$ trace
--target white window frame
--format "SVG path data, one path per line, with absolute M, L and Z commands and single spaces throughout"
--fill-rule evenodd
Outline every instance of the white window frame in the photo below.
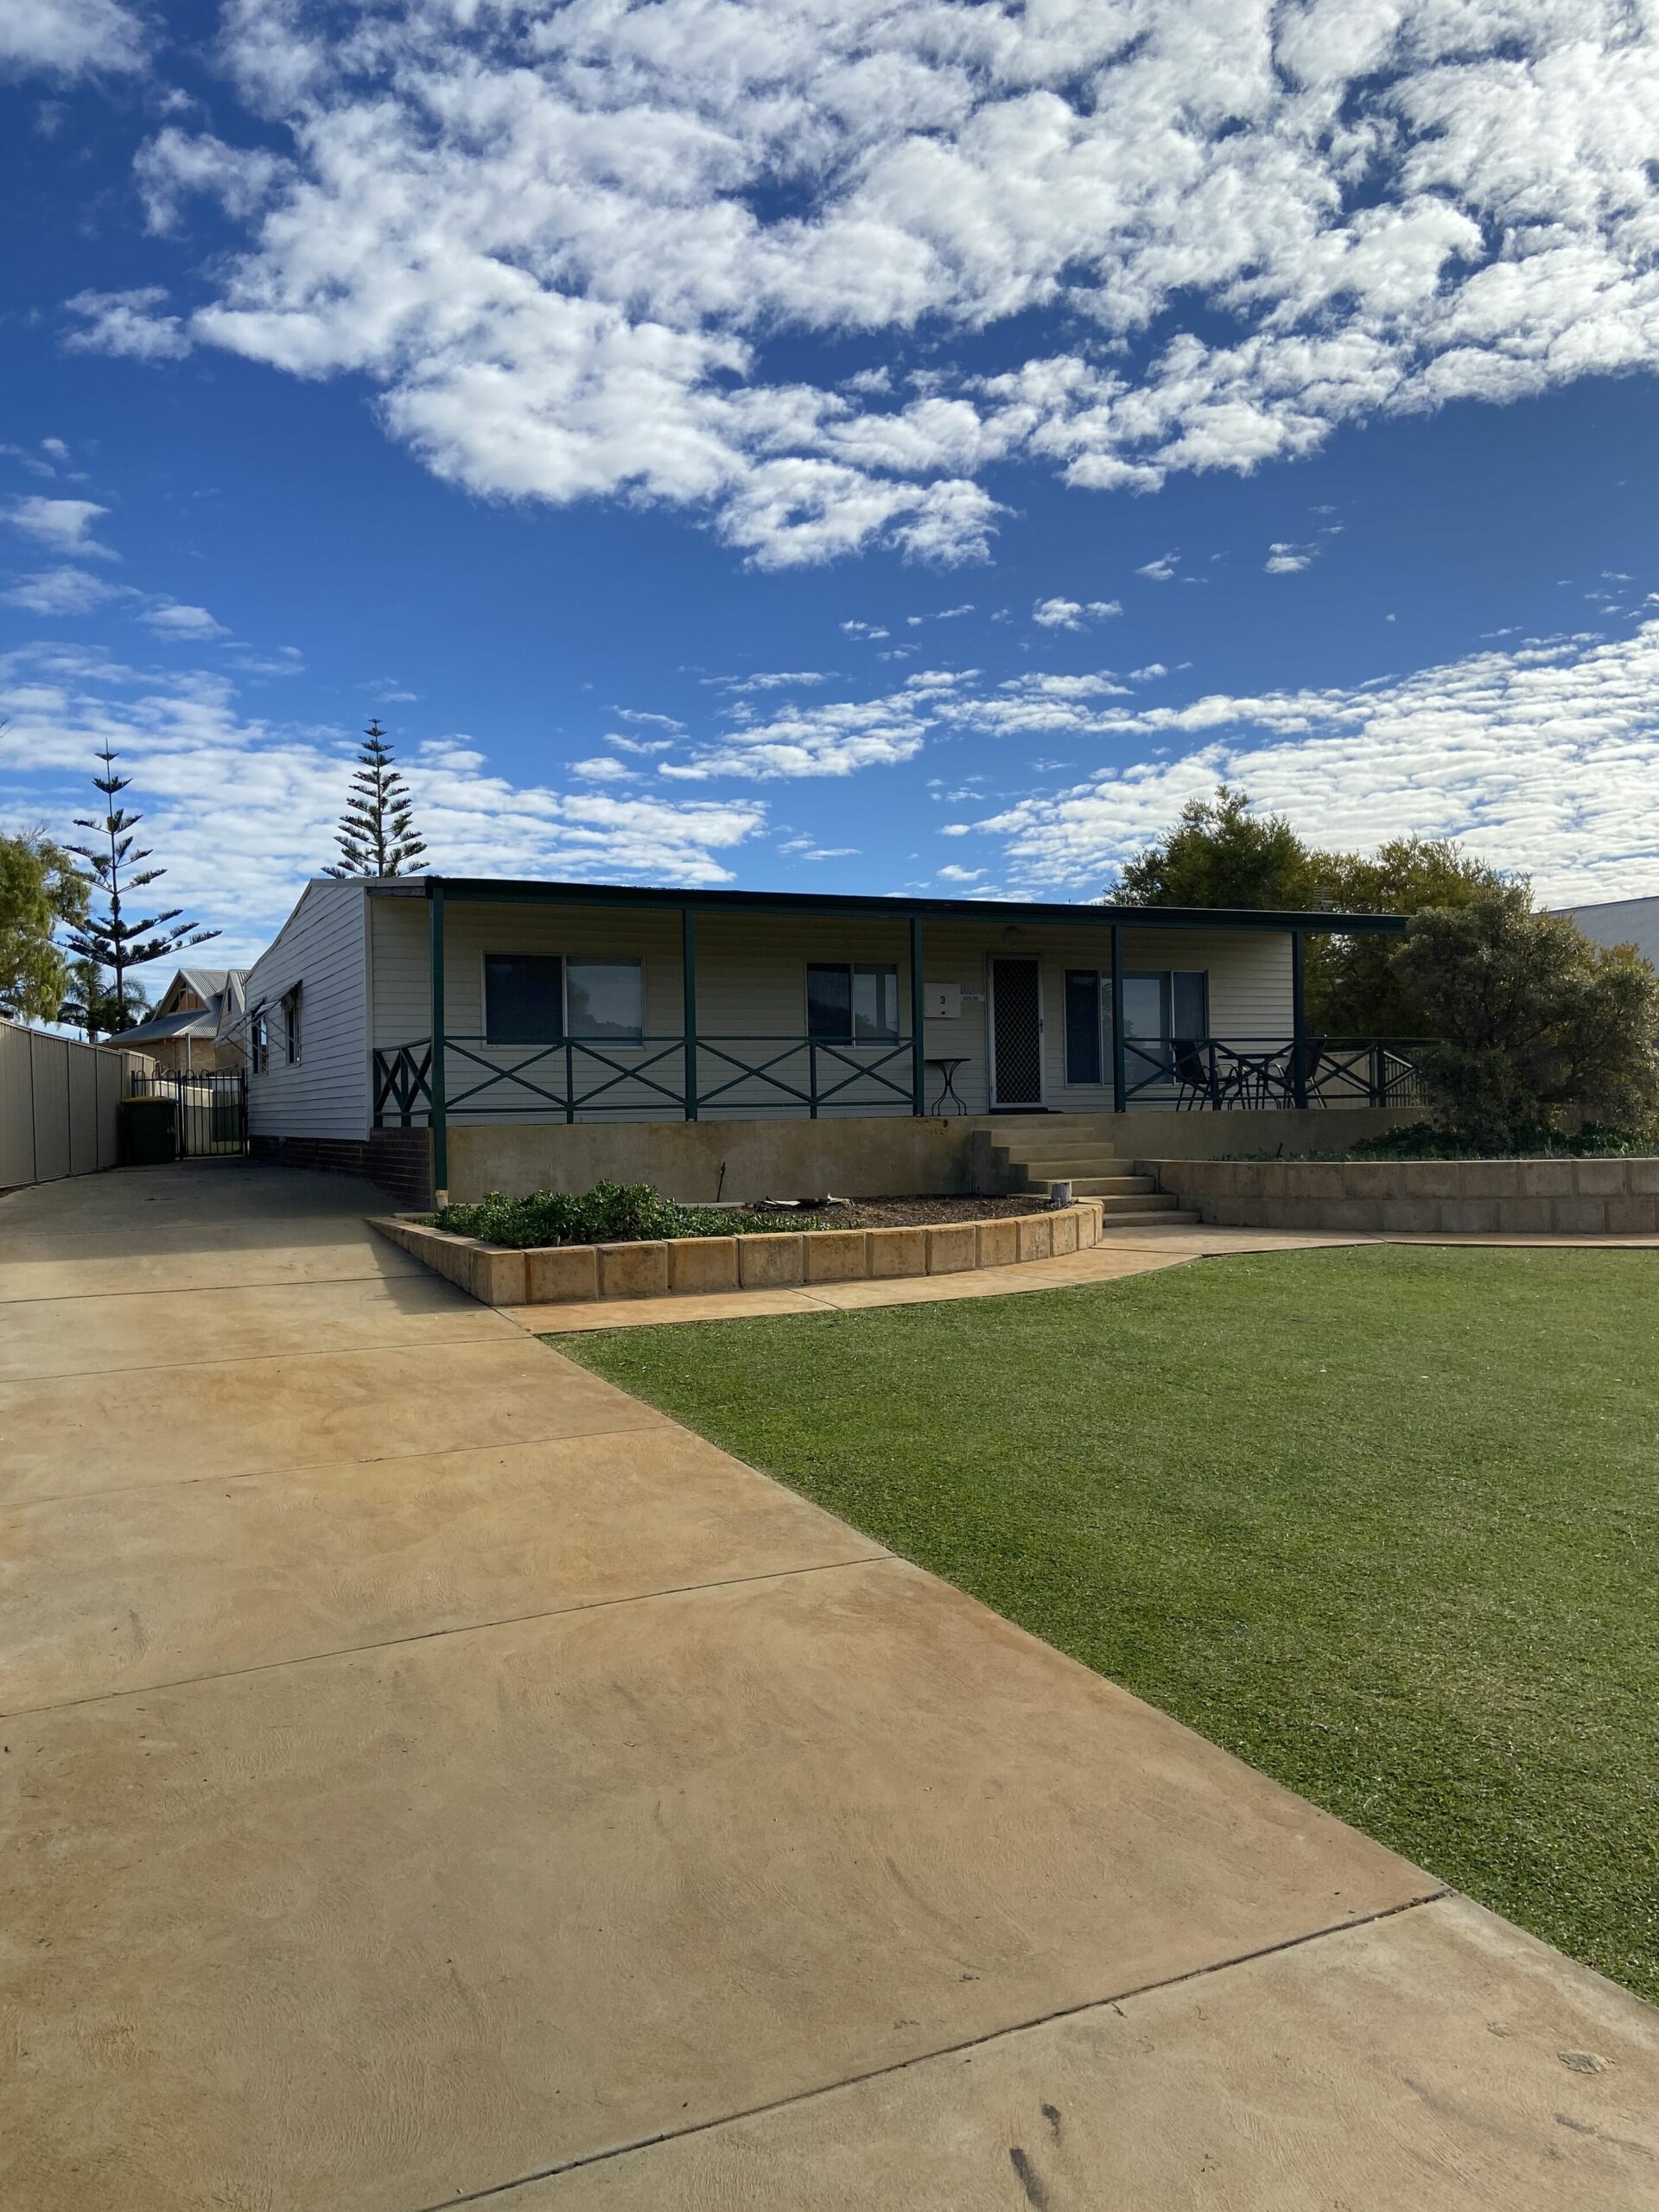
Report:
M 303 1001 L 303 981 L 296 981 L 282 995 L 280 1002 L 283 1025 L 283 1046 L 285 1065 L 291 1066 L 301 1065 L 302 1052 Z

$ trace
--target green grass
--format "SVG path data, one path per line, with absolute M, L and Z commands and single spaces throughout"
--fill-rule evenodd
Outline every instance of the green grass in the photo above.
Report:
M 1229 1258 L 1090 1289 L 851 1313 L 561 1338 L 559 1346 L 1556 1945 L 1659 2000 L 1659 1254 L 1370 1248 Z

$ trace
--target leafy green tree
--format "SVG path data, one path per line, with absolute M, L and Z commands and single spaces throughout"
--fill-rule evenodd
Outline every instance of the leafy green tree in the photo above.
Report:
M 102 901 L 104 912 L 92 912 L 66 932 L 67 947 L 79 957 L 111 971 L 112 1000 L 118 1013 L 128 1005 L 130 970 L 214 938 L 220 932 L 178 919 L 181 910 L 173 909 L 132 919 L 123 902 L 161 879 L 166 870 L 143 866 L 153 856 L 148 849 L 135 849 L 134 832 L 143 817 L 124 809 L 118 801 L 132 779 L 116 773 L 116 753 L 106 746 L 99 756 L 104 772 L 93 778 L 95 788 L 105 797 L 106 810 L 101 817 L 77 817 L 76 827 L 99 834 L 100 843 L 68 849 L 87 864 L 78 875 L 93 901 Z M 122 1027 L 135 1026 L 124 1016 Z
M 1223 784 L 1211 799 L 1193 798 L 1184 806 L 1178 822 L 1162 840 L 1123 865 L 1110 899 L 1124 905 L 1252 909 L 1297 909 L 1314 905 L 1320 889 L 1316 859 L 1283 817 L 1254 813 L 1246 794 Z
M 149 1010 L 145 993 L 136 982 L 127 981 L 123 998 L 117 1000 L 111 977 L 94 961 L 85 957 L 68 962 L 68 989 L 57 1016 L 59 1021 L 80 1029 L 90 1044 L 96 1044 L 101 1037 L 116 1035 L 139 1024 Z
M 1659 978 L 1631 946 L 1602 949 L 1567 919 L 1535 912 L 1525 885 L 1493 882 L 1475 887 L 1460 905 L 1430 907 L 1414 916 L 1393 960 L 1424 1014 L 1428 1034 L 1442 1041 L 1423 1050 L 1419 1061 L 1437 1097 L 1436 1118 L 1465 1141 L 1484 1150 L 1510 1151 L 1556 1123 L 1566 1108 L 1618 1127 L 1638 1128 L 1652 1121 L 1656 1095 L 1656 1040 L 1659 1040 Z
M 1423 1003 L 1395 960 L 1400 940 L 1388 937 L 1310 935 L 1306 942 L 1306 1004 L 1310 1027 L 1330 1036 L 1414 1038 L 1433 1034 Z M 1428 908 L 1455 908 L 1466 905 L 1478 892 L 1503 884 L 1502 875 L 1448 840 L 1409 836 L 1387 842 L 1371 856 L 1327 852 L 1314 855 L 1323 899 L 1338 912 L 1414 914 Z
M 84 920 L 89 902 L 70 855 L 38 832 L 0 836 L 0 1013 L 21 1021 L 55 1021 L 67 981 L 67 963 L 54 938 L 59 927 Z
M 365 731 L 350 797 L 336 836 L 342 859 L 325 871 L 331 877 L 387 877 L 406 873 L 425 855 L 426 846 L 414 826 L 412 801 L 377 717 L 372 718 Z

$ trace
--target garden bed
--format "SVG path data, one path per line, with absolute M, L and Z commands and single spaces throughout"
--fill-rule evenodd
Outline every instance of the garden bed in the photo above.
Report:
M 704 1293 L 962 1272 L 1066 1255 L 1098 1242 L 1103 1210 L 1098 1199 L 1036 1211 L 1028 1198 L 871 1200 L 810 1217 L 714 1215 L 719 1233 L 674 1233 L 601 1243 L 507 1245 L 440 1228 L 428 1217 L 372 1217 L 372 1227 L 487 1305 L 508 1306 Z

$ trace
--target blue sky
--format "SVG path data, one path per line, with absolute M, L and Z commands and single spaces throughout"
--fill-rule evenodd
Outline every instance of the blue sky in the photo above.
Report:
M 1338 3 L 652 0 L 652 5 L 132 8 L 119 0 L 21 0 L 0 25 L 6 395 L 0 446 L 0 817 L 65 832 L 96 744 L 118 742 L 173 895 L 250 952 L 327 860 L 355 731 L 378 712 L 397 744 L 436 865 L 457 870 L 830 889 L 1092 897 L 1190 794 L 1226 775 L 1321 839 L 1360 847 L 1407 829 L 1455 836 L 1562 899 L 1659 892 L 1659 553 L 1654 517 L 1659 300 L 1659 33 L 1615 0 L 1342 0 Z

